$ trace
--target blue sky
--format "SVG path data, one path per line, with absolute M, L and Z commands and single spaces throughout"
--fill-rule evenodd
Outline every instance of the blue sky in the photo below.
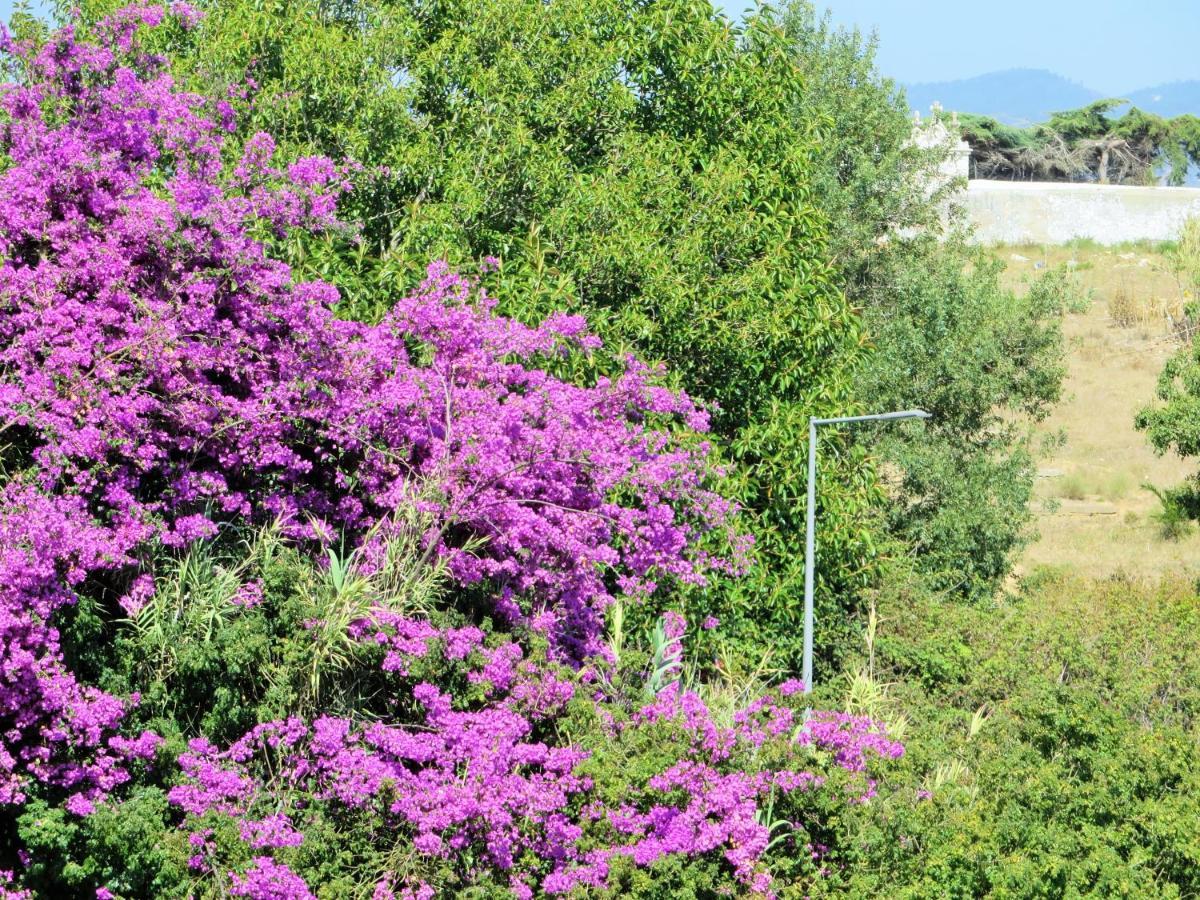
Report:
M 882 72 L 904 82 L 951 80 L 1012 67 L 1047 68 L 1103 93 L 1116 94 L 1175 80 L 1200 79 L 1200 0 L 1006 0 L 1000 4 L 963 0 L 817 0 L 818 4 L 828 6 L 838 24 L 860 26 L 864 31 L 878 30 L 881 41 L 879 61 Z M 753 5 L 753 0 L 714 0 L 736 18 Z M 14 0 L 0 0 L 0 19 L 8 19 Z
M 0 0 L 0 21 L 7 22 L 16 4 L 16 0 Z M 49 8 L 50 4 L 41 0 L 32 0 L 32 4 L 35 10 Z M 736 8 L 739 15 L 743 4 L 734 3 L 729 6 Z M 754 5 L 753 3 L 749 3 L 743 5 L 749 7 Z
M 817 5 L 829 8 L 836 23 L 878 31 L 880 37 L 879 66 L 884 73 L 905 83 L 959 79 L 1006 68 L 1046 68 L 1101 92 L 1113 95 L 1176 80 L 1200 79 L 1200 0 L 1006 0 L 1000 4 L 965 0 L 816 0 Z M 753 0 L 714 0 L 735 18 L 754 5 Z

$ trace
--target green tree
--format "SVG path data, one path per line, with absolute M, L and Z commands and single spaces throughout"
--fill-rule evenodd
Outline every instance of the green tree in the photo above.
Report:
M 1047 122 L 1026 128 L 1006 126 L 989 117 L 968 114 L 963 117 L 965 139 L 971 144 L 977 172 L 981 177 L 1013 178 L 1023 180 L 1075 181 L 1088 180 L 1104 183 L 1141 183 L 1155 180 L 1159 169 L 1165 165 L 1168 184 L 1184 185 L 1190 165 L 1200 162 L 1200 118 L 1187 114 L 1170 119 L 1132 107 L 1118 117 L 1109 114 L 1128 103 L 1119 99 L 1103 99 L 1079 109 L 1054 113 Z
M 867 321 L 875 337 L 875 350 L 863 373 L 863 392 L 896 409 L 920 405 L 934 415 L 925 428 L 882 434 L 878 453 L 896 475 L 887 517 L 890 527 L 937 589 L 976 599 L 992 595 L 1008 573 L 1013 555 L 1028 539 L 1035 466 L 1029 423 L 1045 417 L 1059 397 L 1064 370 L 1061 320 L 1070 284 L 1063 272 L 1042 276 L 1023 295 L 1004 289 L 999 279 L 1004 266 L 988 252 L 952 239 L 944 245 L 927 238 L 904 245 L 876 260 L 876 272 L 887 291 L 867 308 Z
M 854 437 L 891 473 L 889 501 L 882 506 L 890 535 L 938 589 L 976 598 L 994 591 L 1008 572 L 1013 554 L 1027 539 L 1034 468 L 1027 423 L 1044 415 L 1058 398 L 1064 370 L 1060 320 L 1069 283 L 1059 276 L 1044 277 L 1023 297 L 1002 288 L 999 265 L 987 252 L 968 245 L 953 214 L 952 195 L 959 186 L 937 173 L 947 148 L 921 149 L 914 140 L 907 102 L 895 85 L 876 71 L 874 39 L 834 27 L 805 0 L 788 4 L 782 19 L 799 66 L 809 85 L 799 115 L 825 129 L 814 177 L 815 198 L 830 222 L 832 256 L 841 284 L 862 315 L 872 347 L 856 377 L 856 393 L 879 410 L 924 406 L 935 417 L 924 425 L 859 430 Z
M 1183 457 L 1200 456 L 1200 345 L 1191 338 L 1167 360 L 1159 377 L 1156 389 L 1156 400 L 1138 412 L 1135 423 L 1137 428 L 1146 432 L 1151 445 L 1160 454 L 1172 451 Z M 1200 219 L 1192 219 L 1186 223 L 1173 254 L 1172 266 L 1185 296 L 1200 296 Z M 1176 500 L 1183 503 L 1190 513 L 1200 512 L 1200 480 L 1193 478 L 1189 488 L 1175 492 Z M 1194 333 L 1194 324 L 1200 311 L 1193 299 L 1186 307 L 1185 331 Z
M 922 149 L 913 139 L 913 126 L 907 102 L 895 82 L 880 75 L 876 62 L 877 38 L 833 25 L 828 13 L 819 13 L 810 0 L 791 0 L 780 12 L 780 22 L 787 35 L 791 51 L 807 86 L 796 115 L 820 131 L 817 163 L 813 172 L 814 200 L 830 221 L 830 255 L 852 300 L 858 300 L 867 288 L 881 280 L 871 272 L 874 258 L 895 234 L 941 230 L 945 203 L 956 186 L 948 181 L 938 185 L 937 169 L 945 157 L 945 148 Z

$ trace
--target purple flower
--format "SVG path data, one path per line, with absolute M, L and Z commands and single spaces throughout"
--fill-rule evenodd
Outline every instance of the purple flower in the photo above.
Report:
M 231 884 L 229 890 L 229 896 L 252 898 L 250 900 L 316 900 L 315 896 L 302 879 L 297 876 L 285 865 L 276 862 L 270 857 L 260 856 L 254 858 L 253 864 L 244 875 L 230 873 Z
M 256 607 L 262 603 L 263 597 L 263 582 L 259 579 L 255 579 L 240 586 L 231 599 L 231 604 L 248 609 Z

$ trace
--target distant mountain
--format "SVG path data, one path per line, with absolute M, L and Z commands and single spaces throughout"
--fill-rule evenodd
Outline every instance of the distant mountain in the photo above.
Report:
M 927 114 L 932 103 L 939 102 L 945 109 L 987 115 L 1007 124 L 1021 126 L 1043 122 L 1054 112 L 1078 108 L 1099 99 L 1104 99 L 1105 95 L 1046 70 L 1028 69 L 1010 69 L 961 80 L 907 85 L 906 91 L 911 109 Z M 1170 118 L 1187 113 L 1200 116 L 1200 80 L 1187 80 L 1136 90 L 1118 95 L 1145 110 Z
M 1189 113 L 1200 117 L 1200 80 L 1175 82 L 1150 88 L 1143 89 L 1120 95 L 1142 109 L 1169 118 Z
M 1023 126 L 1044 121 L 1054 112 L 1082 107 L 1105 96 L 1047 70 L 1025 69 L 1012 69 L 954 81 L 906 85 L 906 92 L 910 107 L 925 115 L 933 103 L 938 102 L 947 110 L 989 115 L 1008 125 Z

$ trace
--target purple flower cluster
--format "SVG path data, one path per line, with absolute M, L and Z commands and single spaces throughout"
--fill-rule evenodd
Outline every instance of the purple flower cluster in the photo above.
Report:
M 30 891 L 14 887 L 14 875 L 12 871 L 8 870 L 0 870 L 0 900 L 32 900 L 33 895 Z
M 315 895 L 308 889 L 307 885 L 286 866 L 278 863 L 270 857 L 261 856 L 254 859 L 253 863 L 244 875 L 231 874 L 231 881 L 228 892 L 229 896 L 252 898 L 252 900 L 316 900 Z
M 0 806 L 23 802 L 25 778 L 33 777 L 73 792 L 67 804 L 76 812 L 90 811 L 90 800 L 129 779 L 125 762 L 152 757 L 160 741 L 149 733 L 132 740 L 113 734 L 124 714 L 125 702 L 79 683 L 61 661 L 58 631 L 49 624 L 54 612 L 74 599 L 72 591 L 89 572 L 108 568 L 125 557 L 110 531 L 94 521 L 81 497 L 44 495 L 31 486 L 12 480 L 0 492 L 0 650 Z
M 54 619 L 84 579 L 101 573 L 122 591 L 124 612 L 135 614 L 155 588 L 144 562 L 155 545 L 177 549 L 214 534 L 220 521 L 277 519 L 295 539 L 361 534 L 419 495 L 436 524 L 426 538 L 461 581 L 494 583 L 497 611 L 510 621 L 533 620 L 548 633 L 560 654 L 582 657 L 598 650 L 603 611 L 615 592 L 647 593 L 665 576 L 695 583 L 721 561 L 692 550 L 699 534 L 725 525 L 731 505 L 704 488 L 706 445 L 672 439 L 654 423 L 674 419 L 703 430 L 706 415 L 685 396 L 653 386 L 653 373 L 632 361 L 622 376 L 586 388 L 559 381 L 537 366 L 547 356 L 595 346 L 578 317 L 556 316 L 536 329 L 492 315 L 492 301 L 442 265 L 431 266 L 427 282 L 374 328 L 337 320 L 335 289 L 321 282 L 297 282 L 286 265 L 270 257 L 262 237 L 336 226 L 333 211 L 345 178 L 327 159 L 276 165 L 271 138 L 256 135 L 233 166 L 222 162 L 227 132 L 205 99 L 178 90 L 160 61 L 138 51 L 137 29 L 161 21 L 164 9 L 124 9 L 100 25 L 105 44 L 80 43 L 68 27 L 37 48 L 0 35 L 0 48 L 24 68 L 24 80 L 1 87 L 0 149 L 10 163 L 0 173 L 0 415 L 7 444 L 0 535 L 0 803 L 17 803 L 30 776 L 98 798 L 128 776 L 121 760 L 153 751 L 152 741 L 113 738 L 125 704 L 79 684 L 63 664 Z M 481 554 L 458 549 L 471 538 L 484 539 Z M 237 602 L 258 602 L 249 585 Z
M 814 711 L 799 736 L 800 741 L 833 753 L 836 764 L 847 771 L 856 772 L 866 772 L 868 763 L 868 753 L 883 758 L 899 759 L 903 754 L 903 745 L 893 740 L 870 718 L 827 711 Z M 875 779 L 867 778 L 864 792 L 852 799 L 859 803 L 866 803 L 877 795 L 877 785 Z
M 186 780 L 170 791 L 169 800 L 186 814 L 193 846 L 206 847 L 215 816 L 237 820 L 243 842 L 254 850 L 281 850 L 301 843 L 307 826 L 331 807 L 360 815 L 360 831 L 392 843 L 402 834 L 416 853 L 432 860 L 473 859 L 502 877 L 516 896 L 565 895 L 580 887 L 605 887 L 616 857 L 644 867 L 670 856 L 722 855 L 738 881 L 755 894 L 770 895 L 771 878 L 762 861 L 771 833 L 756 815 L 766 797 L 820 789 L 827 779 L 808 768 L 810 744 L 850 772 L 864 772 L 869 756 L 898 757 L 903 749 L 866 719 L 822 712 L 801 730 L 790 700 L 802 699 L 790 689 L 760 698 L 734 715 L 732 726 L 719 726 L 700 697 L 673 684 L 623 724 L 610 726 L 607 739 L 617 745 L 639 743 L 647 730 L 662 729 L 683 741 L 675 762 L 640 786 L 632 784 L 623 802 L 613 808 L 600 801 L 586 764 L 596 754 L 579 746 L 550 744 L 535 737 L 565 715 L 581 676 L 545 660 L 527 660 L 519 647 L 510 643 L 488 650 L 478 629 L 435 629 L 427 622 L 380 613 L 376 621 L 355 626 L 359 639 L 386 647 L 384 669 L 402 675 L 433 653 L 488 687 L 485 700 L 473 704 L 422 681 L 407 688 L 426 713 L 414 726 L 378 721 L 362 725 L 328 715 L 309 724 L 297 719 L 262 724 L 224 751 L 198 738 L 180 761 Z M 307 887 L 277 859 L 268 868 L 260 856 L 246 876 L 230 876 L 247 897 L 309 896 Z M 746 758 L 769 749 L 772 758 L 792 763 L 764 769 L 746 768 Z M 224 878 L 221 859 L 197 858 L 193 867 Z M 433 890 L 421 880 L 405 885 L 412 892 Z M 296 885 L 292 894 L 270 893 L 285 882 Z M 673 614 L 668 628 L 679 633 L 683 619 Z M 245 885 L 263 883 L 257 894 Z

